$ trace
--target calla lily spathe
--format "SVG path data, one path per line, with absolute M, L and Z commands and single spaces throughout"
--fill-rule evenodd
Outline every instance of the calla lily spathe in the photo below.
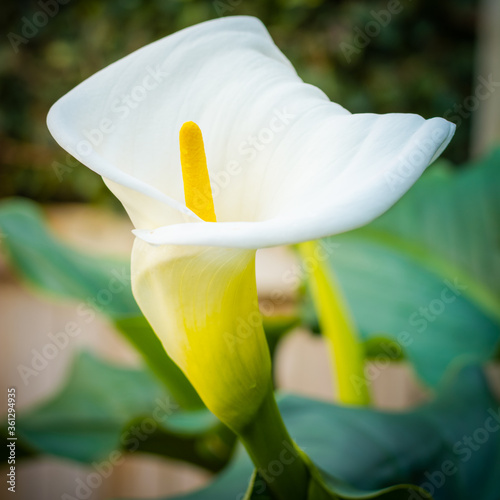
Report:
M 95 74 L 60 99 L 49 112 L 48 127 L 61 146 L 101 176 L 126 209 L 135 226 L 136 240 L 132 257 L 133 290 L 138 303 L 172 357 L 185 372 L 210 409 L 231 426 L 241 426 L 234 413 L 253 400 L 257 406 L 264 390 L 269 390 L 270 361 L 261 324 L 249 320 L 257 311 L 254 268 L 256 248 L 301 242 L 353 229 L 371 221 L 395 203 L 448 144 L 454 132 L 454 125 L 439 117 L 428 120 L 413 114 L 353 114 L 329 100 L 321 90 L 302 82 L 259 20 L 249 17 L 228 17 L 193 26 L 144 47 Z M 203 132 L 217 222 L 204 222 L 185 205 L 179 151 L 179 130 L 186 121 L 196 122 Z M 251 334 L 238 334 L 238 327 L 242 332 L 251 325 Z M 228 341 L 226 334 L 236 335 L 236 342 Z

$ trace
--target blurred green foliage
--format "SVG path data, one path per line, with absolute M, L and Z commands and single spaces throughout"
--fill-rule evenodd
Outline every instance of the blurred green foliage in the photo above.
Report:
M 18 0 L 4 4 L 1 22 L 4 34 L 0 49 L 0 87 L 3 97 L 3 105 L 0 111 L 0 196 L 23 195 L 39 201 L 101 201 L 116 204 L 98 177 L 86 168 L 82 168 L 54 143 L 46 129 L 45 118 L 51 104 L 77 84 L 98 70 L 141 46 L 195 23 L 225 15 L 247 14 L 259 17 L 268 27 L 276 43 L 291 60 L 303 80 L 318 86 L 352 112 L 415 112 L 427 117 L 444 115 L 471 94 L 476 30 L 477 0 L 392 0 L 392 5 L 398 5 L 399 12 L 383 17 L 391 1 L 259 0 L 126 0 L 105 2 L 98 0 Z M 467 159 L 470 119 L 465 119 L 444 156 L 461 164 Z M 377 15 L 380 32 L 375 35 L 374 21 Z M 44 17 L 42 4 L 49 13 Z

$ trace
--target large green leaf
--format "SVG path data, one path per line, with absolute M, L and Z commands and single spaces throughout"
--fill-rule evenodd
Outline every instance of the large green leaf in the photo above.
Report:
M 232 451 L 234 436 L 207 410 L 181 412 L 177 403 L 147 371 L 116 367 L 99 360 L 88 353 L 82 353 L 74 363 L 65 385 L 59 393 L 44 403 L 27 412 L 18 416 L 16 428 L 20 446 L 25 456 L 32 456 L 40 453 L 56 455 L 86 463 L 98 463 L 121 451 L 145 451 L 191 462 L 216 471 L 226 463 Z
M 323 481 L 329 486 L 331 493 L 327 497 L 316 488 L 310 495 L 310 500 L 330 498 L 363 498 L 376 497 L 383 492 L 381 498 L 397 500 L 418 499 L 417 490 L 409 490 L 407 486 L 394 487 L 399 483 L 412 483 L 427 489 L 436 500 L 497 500 L 500 495 L 498 472 L 500 468 L 500 404 L 495 399 L 481 370 L 473 365 L 462 371 L 441 390 L 436 400 L 413 411 L 404 413 L 392 413 L 352 407 L 343 407 L 294 396 L 283 396 L 279 402 L 280 409 L 291 435 L 322 472 Z M 269 499 L 258 476 L 252 475 L 252 463 L 241 448 L 231 464 L 208 488 L 175 499 L 180 500 L 212 500 Z M 246 482 L 253 478 L 246 498 Z
M 366 227 L 323 241 L 330 254 L 329 261 L 339 280 L 362 336 L 366 341 L 383 337 L 399 343 L 421 379 L 430 386 L 436 386 L 451 363 L 467 359 L 479 361 L 491 358 L 500 339 L 500 156 L 500 149 L 477 165 L 468 167 L 454 174 L 442 165 L 434 167 L 387 213 Z M 398 350 L 385 348 L 389 356 L 399 357 Z
M 13 268 L 30 284 L 38 289 L 56 296 L 84 301 L 90 300 L 96 308 L 105 308 L 105 312 L 111 316 L 138 315 L 140 311 L 132 295 L 130 285 L 130 265 L 128 261 L 105 257 L 94 257 L 62 243 L 47 228 L 47 224 L 42 212 L 36 203 L 25 199 L 18 198 L 5 200 L 0 204 L 0 231 L 3 237 L 2 246 L 6 251 Z

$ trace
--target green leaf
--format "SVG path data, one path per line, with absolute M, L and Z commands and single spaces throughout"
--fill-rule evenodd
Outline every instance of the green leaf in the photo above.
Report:
M 81 252 L 61 242 L 49 231 L 41 209 L 33 202 L 23 199 L 11 199 L 0 203 L 0 230 L 3 236 L 2 245 L 5 249 L 13 266 L 23 279 L 39 290 L 50 293 L 60 298 L 84 301 L 112 318 L 117 328 L 128 341 L 132 343 L 143 357 L 146 363 L 165 385 L 180 405 L 187 409 L 199 409 L 205 407 L 191 384 L 165 351 L 161 343 L 141 313 L 132 294 L 130 280 L 130 264 L 128 260 L 123 260 L 92 256 Z
M 86 254 L 60 242 L 48 230 L 43 213 L 37 204 L 26 199 L 17 198 L 3 201 L 0 205 L 0 231 L 3 237 L 1 242 L 13 267 L 25 281 L 43 292 L 48 292 L 58 297 L 82 301 L 90 301 L 93 305 L 112 317 L 141 314 L 132 295 L 130 285 L 130 265 L 128 261 L 105 257 L 96 257 Z M 104 298 L 103 291 L 109 292 L 113 299 Z
M 31 456 L 41 453 L 59 456 L 94 465 L 109 459 L 113 454 L 134 451 L 143 451 L 188 461 L 214 471 L 219 470 L 227 461 L 232 451 L 235 437 L 207 409 L 185 413 L 180 411 L 176 402 L 147 371 L 116 367 L 99 360 L 89 353 L 82 353 L 75 361 L 65 385 L 57 395 L 28 412 L 18 416 L 16 429 L 24 455 Z
M 383 349 L 390 358 L 399 358 L 403 349 L 405 357 L 411 362 L 420 378 L 431 387 L 436 387 L 450 363 L 466 360 L 481 362 L 491 358 L 499 343 L 500 335 L 500 220 L 500 149 L 478 164 L 454 174 L 442 167 L 435 166 L 388 212 L 366 227 L 325 240 L 325 248 L 331 249 L 329 261 L 338 278 L 359 329 L 365 341 L 376 338 L 385 338 L 399 344 L 399 349 Z
M 393 413 L 353 407 L 344 407 L 294 396 L 283 396 L 278 403 L 292 437 L 318 468 L 321 478 L 315 475 L 315 484 L 311 486 L 309 500 L 380 498 L 395 500 L 410 500 L 426 497 L 416 489 L 403 485 L 411 483 L 428 489 L 436 500 L 495 500 L 498 496 L 498 472 L 500 465 L 500 424 L 500 406 L 490 391 L 485 377 L 479 367 L 469 366 L 461 371 L 443 387 L 435 401 L 409 412 Z M 240 448 L 231 465 L 207 488 L 175 499 L 184 500 L 212 500 L 271 499 L 258 475 L 252 474 L 253 467 L 244 450 Z M 279 464 L 270 465 L 267 474 L 279 473 Z M 245 483 L 251 480 L 248 492 Z

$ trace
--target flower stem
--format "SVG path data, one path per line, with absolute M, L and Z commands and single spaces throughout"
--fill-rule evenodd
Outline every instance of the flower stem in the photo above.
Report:
M 267 484 L 272 493 L 277 500 L 306 500 L 309 480 L 309 472 L 300 452 L 292 440 L 284 424 L 272 391 L 270 390 L 255 418 L 244 430 L 239 433 L 241 439 L 260 475 Z
M 353 405 L 367 405 L 371 402 L 364 370 L 364 351 L 354 324 L 344 298 L 333 273 L 328 263 L 329 256 L 323 247 L 320 241 L 311 241 L 299 244 L 299 251 L 309 273 L 309 280 L 311 292 L 323 336 L 326 338 L 334 365 L 334 384 L 337 388 L 340 402 Z

